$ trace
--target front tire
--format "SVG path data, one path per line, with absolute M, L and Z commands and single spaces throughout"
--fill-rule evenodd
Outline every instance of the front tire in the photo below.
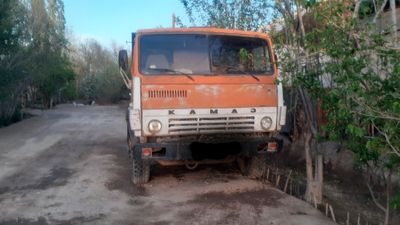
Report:
M 134 156 L 133 158 L 132 163 L 132 180 L 133 184 L 137 185 L 139 184 L 143 184 L 148 182 L 150 177 L 150 164 L 149 160 L 137 159 L 136 160 Z
M 139 144 L 139 138 L 135 136 L 133 131 L 132 131 L 130 127 L 129 122 L 127 122 L 127 137 L 128 153 L 130 158 L 133 158 L 133 153 L 134 147 L 138 142 Z
M 127 115 L 127 138 L 128 152 L 129 156 L 132 160 L 132 175 L 131 179 L 133 183 L 133 184 L 138 185 L 143 184 L 148 182 L 150 177 L 150 161 L 145 159 L 138 158 L 134 153 L 134 149 L 135 145 L 139 143 L 139 138 L 135 136 L 133 131 L 131 129 L 129 121 L 128 114 Z

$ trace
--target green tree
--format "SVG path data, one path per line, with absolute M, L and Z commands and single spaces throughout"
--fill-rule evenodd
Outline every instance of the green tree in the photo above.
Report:
M 65 36 L 65 23 L 66 23 L 64 15 L 64 5 L 63 1 L 59 0 L 48 0 L 48 9 L 49 31 L 49 41 L 51 48 L 51 50 L 59 54 L 63 54 L 66 49 L 67 45 L 67 40 Z
M 26 65 L 29 61 L 25 56 L 26 52 L 22 45 L 28 41 L 28 38 L 25 31 L 27 20 L 26 14 L 27 12 L 23 5 L 18 0 L 0 0 L 0 83 L 0 127 L 8 124 L 21 118 L 22 114 L 20 110 L 21 99 L 20 97 L 22 92 L 24 92 L 26 85 L 29 81 Z
M 77 79 L 79 96 L 85 100 L 88 103 L 95 101 L 106 103 L 115 102 L 119 100 L 125 88 L 118 72 L 117 56 L 114 54 L 117 54 L 116 48 L 118 48 L 114 42 L 114 53 L 110 49 L 103 47 L 98 41 L 91 39 L 90 40 L 86 40 L 82 43 L 76 43 L 74 47 L 75 51 L 70 53 L 70 57 L 77 75 Z
M 268 0 L 192 0 L 181 0 L 181 1 L 185 8 L 191 22 L 192 23 L 198 25 L 204 25 L 225 28 L 248 30 L 259 30 L 265 25 L 268 19 L 270 9 Z
M 65 94 L 73 95 L 73 84 L 74 75 L 67 57 L 67 42 L 65 36 L 65 23 L 63 2 L 60 0 L 33 0 L 29 1 L 23 0 L 0 0 L 0 106 L 0 126 L 6 125 L 20 119 L 22 114 L 21 109 L 26 105 L 41 99 L 44 106 L 50 107 L 57 101 L 61 100 Z
M 31 0 L 32 16 L 31 24 L 32 36 L 32 43 L 31 50 L 34 63 L 32 69 L 34 76 L 34 84 L 38 89 L 38 93 L 44 107 L 50 108 L 54 105 L 55 101 L 59 100 L 60 93 L 74 80 L 74 74 L 67 57 L 66 51 L 67 41 L 65 37 L 65 23 L 63 2 L 59 0 L 47 0 L 47 8 L 44 0 Z
M 319 102 L 326 113 L 328 122 L 317 134 L 316 139 L 324 131 L 330 139 L 339 141 L 355 152 L 360 166 L 370 179 L 366 180 L 366 184 L 371 193 L 372 200 L 385 215 L 384 224 L 389 224 L 390 212 L 390 203 L 398 207 L 398 197 L 394 198 L 392 174 L 398 172 L 400 167 L 400 113 L 399 108 L 400 78 L 399 74 L 400 62 L 400 52 L 396 45 L 396 32 L 393 31 L 386 36 L 379 31 L 385 30 L 377 24 L 375 20 L 380 12 L 367 14 L 362 14 L 368 10 L 369 4 L 364 4 L 360 1 L 320 2 L 315 1 L 295 2 L 297 12 L 290 7 L 286 7 L 290 1 L 284 0 L 277 5 L 278 11 L 288 26 L 276 33 L 276 42 L 281 43 L 281 64 L 282 72 L 291 83 L 297 88 L 307 92 L 313 102 Z M 380 199 L 374 193 L 374 183 L 385 187 L 386 199 Z M 308 17 L 314 19 L 314 26 L 307 30 L 303 20 Z M 294 32 L 285 32 L 290 29 Z

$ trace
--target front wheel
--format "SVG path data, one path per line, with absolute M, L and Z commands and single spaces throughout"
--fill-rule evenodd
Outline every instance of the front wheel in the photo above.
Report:
M 134 147 L 138 142 L 139 144 L 139 138 L 134 136 L 134 132 L 132 131 L 130 127 L 129 122 L 127 124 L 127 137 L 128 153 L 129 157 L 132 158 L 133 154 Z
M 150 175 L 150 161 L 148 160 L 140 159 L 134 155 L 134 149 L 135 145 L 139 143 L 139 138 L 135 136 L 133 131 L 131 129 L 129 121 L 128 114 L 127 115 L 127 141 L 129 157 L 132 159 L 132 176 L 131 180 L 135 185 L 147 183 L 149 181 Z
M 150 177 L 150 161 L 148 160 L 139 159 L 135 159 L 135 157 L 133 157 L 132 164 L 132 180 L 133 184 L 137 185 L 138 184 L 143 184 L 148 182 Z

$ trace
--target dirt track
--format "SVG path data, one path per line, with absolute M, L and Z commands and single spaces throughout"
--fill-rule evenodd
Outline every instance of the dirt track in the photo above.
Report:
M 162 168 L 155 166 L 150 183 L 140 187 L 134 187 L 130 182 L 130 163 L 126 153 L 125 134 L 124 108 L 117 106 L 92 106 L 74 107 L 70 105 L 61 105 L 55 110 L 43 112 L 39 115 L 0 130 L 0 225 L 9 224 L 119 224 L 270 224 L 295 225 L 334 224 L 307 204 L 258 181 L 244 178 L 233 165 L 203 166 L 194 171 L 188 171 L 182 167 Z

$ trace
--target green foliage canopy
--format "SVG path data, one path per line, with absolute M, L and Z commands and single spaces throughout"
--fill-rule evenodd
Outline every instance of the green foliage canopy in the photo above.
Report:
M 263 27 L 266 23 L 269 15 L 268 12 L 270 8 L 269 1 L 265 0 L 188 0 L 181 0 L 192 23 L 198 25 L 204 25 L 222 28 L 226 28 L 248 30 L 257 30 Z
M 38 101 L 45 107 L 52 107 L 55 103 L 63 98 L 64 91 L 67 87 L 71 87 L 75 76 L 72 70 L 71 65 L 67 57 L 67 41 L 65 37 L 65 23 L 63 2 L 60 0 L 34 0 L 30 1 L 14 0 L 0 0 L 0 84 L 0 126 L 3 126 L 19 119 L 22 115 L 20 110 L 27 104 L 31 104 Z

